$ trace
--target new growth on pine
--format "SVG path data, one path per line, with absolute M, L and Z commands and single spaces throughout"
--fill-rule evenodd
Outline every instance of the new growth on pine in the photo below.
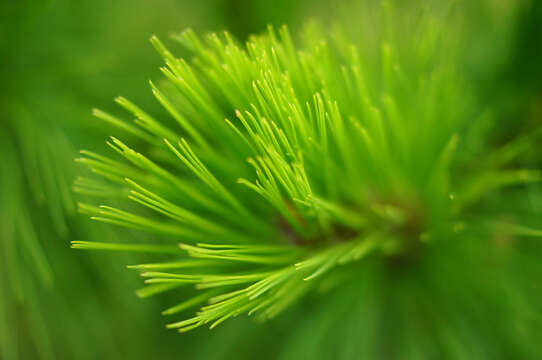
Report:
M 492 112 L 477 98 L 474 85 L 462 69 L 462 34 L 448 30 L 449 17 L 428 13 L 407 15 L 386 6 L 371 14 L 379 19 L 373 25 L 356 28 L 311 25 L 298 35 L 292 37 L 286 27 L 272 28 L 242 44 L 227 33 L 198 37 L 191 29 L 172 37 L 192 55 L 179 59 L 155 36 L 150 40 L 165 62 L 162 81 L 150 82 L 151 92 L 163 109 L 162 114 L 150 114 L 122 96 L 115 101 L 136 120 L 132 122 L 97 109 L 93 115 L 119 129 L 108 141 L 108 155 L 84 150 L 77 161 L 88 166 L 95 176 L 81 176 L 73 188 L 95 200 L 79 204 L 80 211 L 99 221 L 155 234 L 152 242 L 139 242 L 128 235 L 116 242 L 73 241 L 72 247 L 80 249 L 141 252 L 154 261 L 128 267 L 140 271 L 146 286 L 137 292 L 140 298 L 178 290 L 180 300 L 162 313 L 179 317 L 166 325 L 182 332 L 202 326 L 212 327 L 239 315 L 247 314 L 266 321 L 308 297 L 333 297 L 337 288 L 360 281 L 360 272 L 386 274 L 397 283 L 409 275 L 428 305 L 416 311 L 439 315 L 444 325 L 428 336 L 439 337 L 445 349 L 448 320 L 462 314 L 474 329 L 492 327 L 477 320 L 498 313 L 503 296 L 513 295 L 522 305 L 505 309 L 491 331 L 503 332 L 512 318 L 521 334 L 508 340 L 525 351 L 522 338 L 535 336 L 539 327 L 528 315 L 536 305 L 532 299 L 541 292 L 533 285 L 534 274 L 524 271 L 535 259 L 522 255 L 524 251 L 541 252 L 529 239 L 542 235 L 517 213 L 510 213 L 508 205 L 527 194 L 530 183 L 540 180 L 540 170 L 518 165 L 522 156 L 536 146 L 542 131 L 515 134 L 507 143 L 492 146 Z M 385 281 L 377 275 L 362 278 L 369 282 Z M 416 318 L 410 326 L 414 333 L 423 319 Z

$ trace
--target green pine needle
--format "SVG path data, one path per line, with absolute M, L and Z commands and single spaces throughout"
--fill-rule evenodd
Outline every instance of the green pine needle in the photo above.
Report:
M 261 319 L 270 319 L 321 286 L 330 290 L 341 283 L 339 274 L 347 274 L 371 257 L 386 264 L 397 262 L 415 263 L 427 249 L 470 246 L 457 239 L 474 237 L 487 245 L 497 228 L 514 238 L 542 236 L 541 230 L 501 222 L 499 213 L 506 213 L 506 207 L 489 210 L 485 204 L 495 195 L 541 180 L 538 169 L 517 168 L 513 162 L 536 145 L 538 135 L 521 136 L 498 149 L 485 148 L 480 159 L 472 157 L 468 142 L 484 120 L 484 108 L 476 102 L 472 86 L 461 69 L 461 40 L 455 32 L 446 32 L 446 21 L 429 17 L 404 28 L 412 18 L 386 8 L 378 16 L 394 18 L 372 32 L 361 29 L 354 38 L 340 30 L 329 34 L 325 28 L 310 27 L 302 41 L 293 41 L 286 26 L 252 38 L 242 45 L 227 33 L 200 38 L 189 30 L 173 38 L 193 53 L 190 60 L 176 58 L 155 36 L 150 39 L 165 62 L 162 81 L 150 84 L 154 95 L 171 119 L 152 115 L 121 96 L 115 101 L 136 119 L 131 123 L 95 109 L 94 116 L 124 131 L 126 142 L 114 137 L 107 143 L 118 155 L 116 160 L 84 150 L 79 161 L 104 180 L 78 178 L 75 190 L 103 199 L 116 198 L 133 201 L 119 206 L 80 204 L 80 210 L 99 221 L 159 234 L 179 245 L 73 242 L 73 248 L 172 254 L 168 261 L 133 266 L 150 286 L 137 292 L 141 298 L 183 286 L 193 286 L 201 292 L 164 311 L 169 316 L 202 305 L 193 315 L 167 326 L 184 332 L 206 324 L 210 328 L 241 314 L 255 314 Z

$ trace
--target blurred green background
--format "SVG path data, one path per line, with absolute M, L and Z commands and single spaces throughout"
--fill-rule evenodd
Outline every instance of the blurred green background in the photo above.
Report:
M 81 359 L 154 358 L 158 359 L 232 357 L 273 343 L 273 336 L 283 336 L 284 326 L 295 321 L 295 309 L 273 324 L 262 326 L 243 320 L 226 324 L 209 335 L 207 329 L 184 335 L 164 329 L 164 319 L 157 315 L 167 304 L 167 298 L 139 300 L 133 293 L 141 284 L 136 274 L 123 270 L 124 266 L 142 260 L 134 257 L 73 251 L 69 249 L 69 240 L 103 240 L 107 237 L 124 236 L 111 227 L 95 224 L 77 215 L 71 186 L 79 170 L 75 161 L 78 149 L 100 148 L 111 130 L 91 115 L 91 107 L 110 109 L 113 98 L 121 94 L 148 109 L 155 107 L 146 81 L 158 76 L 161 61 L 147 40 L 153 33 L 166 40 L 169 34 L 190 27 L 199 32 L 229 30 L 241 41 L 251 33 L 264 31 L 266 24 L 287 24 L 295 31 L 313 17 L 327 23 L 343 15 L 355 22 L 358 2 L 276 0 L 272 1 L 220 0 L 181 1 L 165 0 L 73 1 L 3 0 L 0 6 L 0 188 L 0 359 Z M 484 100 L 513 127 L 528 127 L 530 123 L 540 124 L 542 109 L 542 2 L 522 0 L 485 0 L 481 1 L 456 1 L 462 12 L 461 31 L 469 31 L 469 52 L 465 54 L 465 64 Z M 334 320 L 322 313 L 322 322 L 308 323 L 323 334 Z M 312 346 L 306 340 L 303 347 L 284 345 L 284 351 L 294 354 Z M 273 359 L 277 348 L 258 356 Z M 241 329 L 248 330 L 250 338 L 238 339 Z M 290 336 L 291 344 L 300 344 L 299 334 Z M 503 127 L 501 137 L 506 138 L 511 129 Z

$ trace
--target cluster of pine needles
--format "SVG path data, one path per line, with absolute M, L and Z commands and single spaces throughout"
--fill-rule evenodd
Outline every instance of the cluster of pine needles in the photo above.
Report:
M 122 96 L 115 100 L 135 121 L 95 109 L 94 116 L 118 128 L 118 134 L 109 139 L 110 156 L 84 150 L 78 160 L 98 176 L 81 176 L 74 185 L 77 192 L 93 197 L 100 204 L 81 203 L 79 209 L 92 219 L 154 234 L 152 242 L 142 242 L 128 235 L 119 242 L 73 241 L 72 248 L 140 252 L 159 260 L 128 267 L 140 271 L 146 285 L 137 295 L 145 297 L 181 288 L 184 298 L 162 313 L 168 315 L 183 313 L 182 318 L 167 325 L 183 332 L 205 325 L 212 327 L 241 314 L 253 315 L 262 320 L 272 318 L 310 294 L 324 292 L 319 297 L 331 296 L 337 287 L 358 281 L 358 272 L 366 262 L 377 263 L 397 276 L 416 268 L 419 274 L 439 273 L 444 284 L 448 273 L 437 266 L 452 265 L 466 282 L 480 281 L 494 295 L 496 274 L 485 270 L 534 261 L 512 256 L 526 246 L 537 250 L 527 238 L 542 237 L 542 232 L 507 212 L 508 203 L 527 198 L 531 184 L 542 179 L 539 169 L 517 165 L 539 145 L 541 129 L 517 134 L 499 145 L 492 144 L 492 131 L 499 119 L 477 99 L 476 88 L 462 70 L 462 40 L 456 31 L 447 31 L 446 19 L 426 14 L 405 17 L 384 6 L 374 24 L 353 29 L 312 25 L 293 38 L 286 27 L 274 28 L 241 44 L 226 33 L 199 37 L 189 29 L 173 38 L 192 54 L 185 59 L 174 56 L 156 36 L 150 40 L 164 60 L 163 80 L 149 85 L 163 112 L 152 115 Z M 526 279 L 515 284 L 525 319 L 541 305 L 528 299 L 538 290 Z M 468 284 L 456 294 L 471 289 Z M 524 317 L 514 313 L 518 323 Z

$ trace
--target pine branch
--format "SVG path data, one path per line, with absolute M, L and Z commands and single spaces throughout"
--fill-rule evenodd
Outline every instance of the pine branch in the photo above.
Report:
M 204 325 L 214 326 L 241 314 L 257 314 L 262 319 L 270 319 L 326 282 L 328 289 L 341 283 L 335 275 L 347 272 L 370 257 L 385 263 L 418 261 L 426 249 L 466 246 L 457 239 L 476 234 L 475 239 L 489 238 L 498 225 L 482 226 L 499 216 L 484 206 L 489 196 L 541 180 L 539 170 L 510 166 L 521 153 L 536 146 L 536 135 L 514 140 L 499 150 L 485 149 L 491 155 L 481 168 L 464 145 L 484 122 L 483 107 L 476 102 L 462 67 L 460 40 L 447 30 L 445 20 L 424 19 L 411 28 L 401 26 L 413 19 L 384 7 L 382 16 L 391 17 L 380 29 L 341 41 L 340 33 L 327 35 L 324 29 L 312 28 L 304 41 L 293 41 L 286 26 L 252 38 L 242 46 L 227 33 L 210 35 L 202 39 L 189 30 L 173 38 L 194 54 L 191 61 L 175 57 L 155 36 L 150 39 L 166 64 L 161 70 L 166 79 L 151 86 L 154 96 L 172 118 L 170 122 L 157 119 L 123 97 L 115 101 L 137 119 L 131 124 L 96 109 L 95 116 L 135 136 L 143 153 L 113 136 L 108 144 L 123 159 L 115 160 L 85 150 L 79 160 L 104 180 L 79 179 L 75 189 L 104 198 L 112 192 L 155 213 L 141 215 L 106 205 L 96 206 L 81 204 L 80 209 L 96 220 L 165 235 L 180 246 L 73 242 L 75 248 L 173 253 L 177 258 L 161 263 L 134 265 L 149 286 L 137 292 L 141 298 L 184 286 L 193 286 L 201 292 L 164 311 L 169 316 L 206 303 L 192 317 L 167 325 L 182 332 Z M 505 226 L 509 236 L 540 236 L 540 230 L 514 224 Z

